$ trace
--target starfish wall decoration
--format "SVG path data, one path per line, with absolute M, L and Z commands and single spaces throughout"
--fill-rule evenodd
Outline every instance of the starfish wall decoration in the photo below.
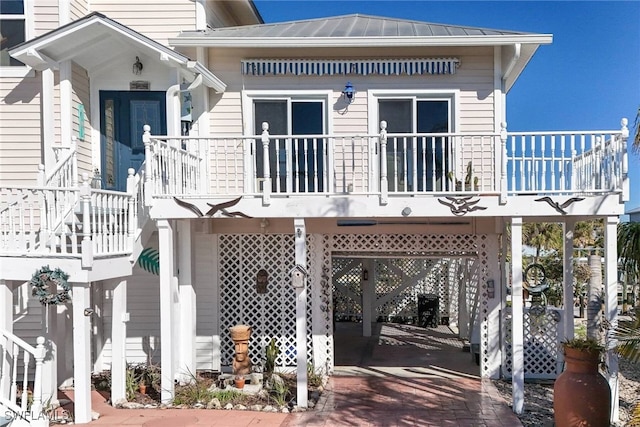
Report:
M 568 214 L 564 209 L 568 207 L 575 202 L 578 202 L 584 200 L 584 198 L 574 197 L 567 200 L 561 204 L 552 200 L 550 197 L 546 196 L 539 199 L 535 199 L 535 201 L 544 202 L 548 203 L 552 207 L 558 212 L 564 215 Z
M 211 208 L 204 215 L 202 212 L 196 205 L 186 202 L 174 197 L 174 201 L 179 205 L 193 212 L 199 217 L 211 218 L 219 211 L 221 212 L 221 216 L 232 217 L 253 218 L 239 211 L 230 212 L 226 209 L 234 206 L 240 201 L 242 197 L 237 198 L 229 201 L 216 204 L 206 203 Z
M 474 200 L 472 201 L 473 196 L 461 197 L 451 197 L 447 196 L 444 198 L 450 201 L 448 202 L 438 198 L 438 202 L 450 208 L 452 213 L 457 216 L 462 216 L 470 212 L 478 210 L 484 210 L 488 208 L 476 205 L 479 203 L 480 199 Z

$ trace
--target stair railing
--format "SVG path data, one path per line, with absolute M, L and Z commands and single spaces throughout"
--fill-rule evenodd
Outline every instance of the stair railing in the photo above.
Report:
M 45 337 L 38 337 L 36 347 L 32 346 L 8 331 L 0 328 L 0 403 L 11 411 L 14 419 L 19 418 L 25 419 L 40 418 L 47 415 L 43 413 L 42 390 L 42 373 L 43 362 L 46 355 Z M 28 396 L 31 389 L 31 398 Z M 19 378 L 19 370 L 22 375 Z
M 77 187 L 78 168 L 77 163 L 77 140 L 74 135 L 67 152 L 60 152 L 58 156 L 59 158 L 54 167 L 46 174 L 44 165 L 39 165 L 38 186 L 59 187 Z

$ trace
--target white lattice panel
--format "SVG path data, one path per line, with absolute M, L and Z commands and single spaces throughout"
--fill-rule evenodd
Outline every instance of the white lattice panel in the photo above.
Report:
M 553 308 L 548 308 L 547 312 L 540 317 L 531 315 L 529 308 L 525 308 L 524 317 L 524 370 L 525 378 L 540 379 L 554 379 L 561 372 L 560 335 L 561 324 L 559 322 L 561 311 Z M 511 310 L 509 309 L 503 319 L 503 353 L 504 357 L 503 372 L 506 377 L 512 377 L 512 331 Z M 551 315 L 553 311 L 557 315 Z

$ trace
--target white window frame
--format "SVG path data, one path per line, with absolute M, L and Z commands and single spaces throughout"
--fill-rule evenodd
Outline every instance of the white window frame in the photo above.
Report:
M 24 15 L 12 14 L 4 15 L 0 15 L 0 20 L 7 20 L 11 19 L 16 20 L 24 20 L 25 24 L 25 41 L 31 40 L 34 36 L 34 0 L 23 0 L 24 10 Z M 35 71 L 29 66 L 23 65 L 21 66 L 0 66 L 0 77 L 10 77 L 14 78 L 31 77 L 35 76 Z
M 325 120 L 324 124 L 325 128 L 323 133 L 330 134 L 333 127 L 333 119 L 329 106 L 334 93 L 328 90 L 244 90 L 242 93 L 241 102 L 243 114 L 243 133 L 247 136 L 254 136 L 254 112 L 253 103 L 257 100 L 286 100 L 289 107 L 292 101 L 301 102 L 309 101 L 308 102 L 323 101 L 323 115 Z M 244 162 L 244 167 L 251 177 L 255 171 L 253 157 L 246 156 Z M 245 183 L 245 192 L 255 192 L 259 184 L 248 179 Z M 291 124 L 289 121 L 288 126 L 290 131 Z M 290 113 L 290 107 L 287 111 Z
M 414 107 L 413 114 L 417 111 L 415 107 L 417 101 L 442 100 L 448 100 L 450 104 L 450 108 L 449 133 L 459 133 L 460 119 L 459 121 L 460 113 L 459 109 L 460 103 L 460 91 L 455 89 L 451 90 L 447 89 L 437 90 L 424 90 L 404 89 L 400 90 L 388 89 L 368 90 L 367 100 L 369 115 L 369 119 L 368 123 L 369 133 L 379 135 L 381 130 L 380 125 L 378 102 L 379 100 L 406 99 L 412 99 Z M 376 161 L 371 163 L 372 176 L 379 176 L 380 172 L 380 161 Z M 416 123 L 412 117 L 414 132 L 416 131 Z M 377 179 L 371 181 L 377 184 Z M 379 152 L 378 157 L 383 155 Z
M 450 120 L 449 127 L 451 133 L 459 133 L 459 121 L 460 90 L 370 90 L 368 94 L 369 128 L 371 134 L 380 134 L 380 123 L 381 119 L 378 116 L 378 100 L 405 99 L 412 99 L 415 107 L 417 101 L 435 101 L 448 100 L 450 103 Z M 413 124 L 415 130 L 415 120 Z M 416 110 L 414 109 L 414 115 Z

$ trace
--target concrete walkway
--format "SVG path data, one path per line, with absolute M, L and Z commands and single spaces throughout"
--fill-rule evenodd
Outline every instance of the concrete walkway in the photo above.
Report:
M 257 412 L 196 409 L 150 409 L 136 410 L 116 409 L 105 403 L 105 399 L 97 393 L 93 393 L 93 409 L 101 414 L 101 418 L 90 424 L 95 426 L 176 427 L 199 426 L 285 426 L 289 427 L 344 426 L 472 426 L 476 427 L 521 426 L 520 422 L 489 380 L 481 380 L 478 375 L 479 368 L 447 327 L 425 329 L 410 325 L 377 324 L 372 337 L 362 337 L 358 324 L 338 324 L 336 326 L 336 370 L 314 411 L 302 413 L 286 414 Z

